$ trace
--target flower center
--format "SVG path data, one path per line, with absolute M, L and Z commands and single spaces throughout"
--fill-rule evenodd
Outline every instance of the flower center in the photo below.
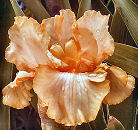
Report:
M 88 60 L 81 57 L 81 51 L 78 43 L 73 39 L 72 39 L 65 43 L 64 51 L 63 48 L 57 43 L 51 46 L 49 50 L 52 54 L 53 56 L 57 58 L 58 59 L 52 59 L 52 63 L 53 62 L 55 67 L 66 72 L 84 72 L 91 71 L 95 68 L 93 64 Z

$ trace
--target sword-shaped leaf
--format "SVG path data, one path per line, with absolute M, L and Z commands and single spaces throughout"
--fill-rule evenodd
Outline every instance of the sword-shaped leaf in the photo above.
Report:
M 127 72 L 128 72 L 136 77 L 138 77 L 138 48 L 132 47 L 127 45 L 116 43 L 115 44 L 115 51 L 113 55 L 106 60 L 109 63 L 113 65 L 117 66 L 121 68 Z
M 25 16 L 25 15 L 19 6 L 16 0 L 10 0 L 11 3 L 16 16 Z
M 63 9 L 71 9 L 71 7 L 69 1 L 70 0 L 60 0 L 61 4 Z
M 113 0 L 114 3 L 120 14 L 128 29 L 129 30 L 132 37 L 138 46 L 138 7 L 135 3 L 130 0 Z
M 23 3 L 33 14 L 36 20 L 39 20 L 37 21 L 41 23 L 42 20 L 47 18 L 50 17 L 50 16 L 46 10 L 40 2 L 39 0 L 32 0 L 34 1 L 30 0 L 21 0 L 22 3 L 23 1 Z
M 3 105 L 2 102 L 2 95 L 1 91 L 4 86 L 5 86 L 11 81 L 12 73 L 13 66 L 11 64 L 7 63 L 5 59 L 4 58 L 5 53 L 3 52 L 5 52 L 5 48 L 7 47 L 9 42 L 8 33 L 7 33 L 10 26 L 13 24 L 14 20 L 14 12 L 12 8 L 12 6 L 9 0 L 1 0 L 0 3 L 0 31 L 1 29 L 0 34 L 0 47 L 1 45 L 0 50 L 0 129 L 3 130 L 8 130 L 10 127 L 9 121 L 10 122 L 9 108 Z
M 86 10 L 90 10 L 91 8 L 91 0 L 80 0 L 78 1 L 79 3 L 79 7 L 78 11 L 77 18 L 80 18 L 82 15 L 83 17 L 83 15 Z

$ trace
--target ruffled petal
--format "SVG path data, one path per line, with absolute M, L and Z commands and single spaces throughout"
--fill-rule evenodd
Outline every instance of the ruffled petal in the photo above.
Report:
M 63 50 L 61 46 L 59 44 L 55 44 L 51 46 L 50 51 L 52 54 L 53 55 L 57 58 L 62 59 L 63 59 L 65 55 Z
M 78 47 L 76 43 L 72 38 L 70 41 L 69 39 L 69 41 L 65 43 L 65 56 L 63 60 L 63 61 L 69 65 L 70 67 L 71 69 L 72 67 L 72 71 L 76 71 L 77 73 L 78 69 L 78 65 L 80 60 L 79 50 Z
M 65 125 L 66 126 L 74 126 L 82 124 L 83 122 L 87 122 L 91 121 L 95 119 L 98 112 L 103 99 L 109 92 L 109 82 L 110 81 L 106 80 L 103 82 L 98 83 L 94 82 L 91 82 L 88 77 L 87 74 L 83 73 L 75 73 L 59 72 L 50 68 L 46 66 L 40 66 L 37 71 L 37 72 L 33 81 L 33 88 L 36 93 L 43 103 L 48 106 L 48 109 L 46 113 L 47 114 L 49 118 L 53 119 L 57 122 Z
M 16 75 L 16 76 L 13 82 L 10 83 L 14 84 L 14 87 L 18 87 L 18 85 L 19 85 L 24 81 L 29 79 L 33 79 L 35 74 L 36 73 L 32 72 L 29 73 L 25 71 L 19 71 Z
M 47 106 L 43 106 L 43 104 L 39 98 L 38 97 L 38 102 L 37 107 L 38 105 L 38 110 L 39 116 L 41 120 L 41 126 L 47 126 L 47 129 L 53 127 L 59 127 L 60 125 L 53 120 L 49 118 L 46 114 L 47 110 Z
M 56 34 L 55 36 L 54 23 L 54 17 L 50 17 L 52 18 L 45 19 L 43 20 L 41 26 L 47 31 L 51 38 L 50 41 L 50 46 L 58 42 L 57 39 Z
M 64 69 L 64 71 L 69 69 L 66 68 L 69 68 L 69 65 L 64 62 L 60 59 L 56 58 L 50 51 L 47 51 L 47 55 L 52 64 L 51 63 L 51 67 L 53 67 L 63 71 Z
M 93 10 L 94 11 L 86 11 L 82 17 L 76 21 L 73 25 L 73 32 L 75 36 L 75 38 L 79 41 L 82 52 L 82 58 L 86 59 L 92 62 L 90 63 L 98 65 L 99 64 L 109 56 L 112 55 L 112 54 L 114 50 L 113 38 L 111 36 L 108 31 L 108 24 L 109 14 L 108 16 L 104 15 L 101 15 L 100 12 L 97 12 Z M 84 63 L 87 63 L 85 60 Z
M 131 76 L 126 74 L 127 73 L 118 67 L 113 66 L 109 68 L 107 72 L 108 72 L 108 73 L 107 77 L 110 82 L 110 93 L 105 97 L 104 102 L 105 103 L 110 105 L 114 104 L 118 104 L 120 103 L 128 97 L 132 92 L 134 88 L 135 81 L 134 77 Z
M 62 68 L 66 67 L 67 70 L 64 71 L 69 71 L 69 70 L 71 71 L 75 69 L 76 69 L 78 61 L 79 61 L 77 50 L 77 46 L 75 44 L 74 40 L 69 40 L 71 41 L 66 42 L 65 47 L 65 52 L 59 44 L 55 44 L 51 46 L 47 54 L 49 59 L 50 59 L 56 68 Z M 72 51 L 73 49 L 73 53 Z M 68 70 L 67 68 L 68 66 Z
M 32 96 L 33 96 L 30 92 L 30 91 L 32 88 L 33 84 L 32 80 L 34 76 L 34 73 L 28 73 L 24 71 L 19 71 L 19 72 L 16 77 L 14 81 L 9 83 L 6 87 L 4 87 L 2 91 L 3 97 L 3 104 L 4 104 L 17 109 L 21 109 L 25 107 L 30 105 L 29 101 L 30 101 Z
M 93 35 L 89 30 L 90 29 L 84 28 L 79 27 L 79 24 L 76 23 L 78 22 L 74 23 L 73 27 L 73 31 L 76 38 L 79 42 L 81 50 L 80 58 L 81 60 L 80 67 L 79 67 L 81 72 L 89 71 L 93 70 L 93 69 L 95 65 L 96 60 L 98 51 L 98 47 L 95 39 Z M 83 69 L 85 70 L 82 70 Z
M 47 61 L 48 59 L 45 53 L 48 47 L 48 45 L 50 38 L 46 31 L 42 28 L 41 27 L 39 23 L 33 19 L 32 18 L 22 17 L 19 16 L 15 18 L 15 20 L 14 25 L 8 30 L 9 36 L 11 41 L 9 46 L 7 47 L 5 56 L 7 61 L 15 64 L 18 70 L 22 70 L 29 71 L 37 67 L 39 63 L 40 64 L 47 64 Z
M 73 59 L 78 59 L 78 49 L 76 44 L 74 40 L 72 40 L 68 41 L 65 45 L 65 53 L 66 57 L 69 57 Z
M 72 25 L 75 21 L 75 15 L 71 10 L 67 9 L 65 10 L 60 10 L 60 15 L 56 15 L 54 19 L 54 28 L 55 34 L 57 38 L 59 44 L 64 48 L 65 44 L 69 39 L 73 37 L 72 26 Z
M 90 72 L 88 76 L 90 81 L 97 82 L 102 82 L 106 79 L 107 73 L 103 68 L 97 68 L 96 70 L 91 73 Z

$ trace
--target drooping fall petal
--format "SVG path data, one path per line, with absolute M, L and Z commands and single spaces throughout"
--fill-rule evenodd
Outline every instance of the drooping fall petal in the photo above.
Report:
M 114 51 L 114 47 L 113 40 L 111 36 L 108 31 L 108 22 L 109 16 L 103 15 L 102 16 L 100 12 L 97 12 L 93 10 L 94 11 L 86 11 L 83 16 L 76 21 L 73 25 L 73 32 L 77 40 L 79 41 L 81 50 L 82 50 L 82 58 L 89 60 L 92 63 L 90 64 L 94 64 L 98 65 L 109 56 L 112 55 L 113 51 Z M 84 63 L 87 63 L 87 61 L 84 61 Z
M 127 98 L 132 92 L 134 88 L 135 81 L 134 77 L 133 77 L 129 75 L 127 75 L 127 73 L 118 67 L 113 66 L 109 68 L 107 72 L 108 72 L 107 78 L 110 82 L 110 93 L 105 97 L 104 102 L 105 103 L 110 105 L 114 104 L 118 104 Z
M 72 26 L 72 25 L 75 21 L 75 15 L 71 10 L 67 9 L 65 10 L 60 10 L 60 15 L 56 15 L 54 19 L 54 28 L 55 34 L 57 38 L 59 44 L 64 48 L 66 42 L 72 37 L 73 37 Z
M 32 88 L 32 83 L 33 83 L 31 79 L 33 79 L 34 75 L 34 73 L 28 73 L 24 71 L 19 71 L 19 72 L 16 77 L 14 81 L 9 83 L 6 87 L 4 87 L 2 91 L 3 95 L 3 104 L 4 104 L 17 109 L 21 109 L 31 104 L 28 102 L 30 101 L 32 96 L 33 96 L 30 92 L 30 91 Z
M 48 106 L 47 114 L 49 118 L 53 119 L 57 122 L 65 125 L 66 126 L 74 126 L 82 124 L 83 122 L 87 122 L 91 121 L 95 119 L 98 112 L 103 99 L 109 92 L 109 81 L 107 80 L 98 83 L 90 81 L 86 73 L 77 73 L 79 74 L 73 73 L 61 72 L 48 68 L 50 67 L 44 66 L 40 66 L 37 71 L 37 72 L 33 81 L 33 88 L 36 93 L 38 96 L 46 106 Z
M 47 64 L 47 61 L 48 59 L 45 52 L 47 49 L 50 38 L 46 31 L 45 30 L 41 28 L 40 24 L 32 18 L 22 17 L 19 16 L 15 18 L 15 20 L 14 25 L 8 30 L 9 36 L 11 41 L 9 46 L 7 47 L 5 57 L 7 61 L 15 64 L 18 70 L 21 70 L 30 71 L 38 66 L 38 64 Z

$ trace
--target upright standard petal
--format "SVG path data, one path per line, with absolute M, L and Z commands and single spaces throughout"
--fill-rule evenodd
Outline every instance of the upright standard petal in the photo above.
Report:
M 48 45 L 50 38 L 46 31 L 41 27 L 39 23 L 33 19 L 32 18 L 22 17 L 19 16 L 15 18 L 15 20 L 14 25 L 9 29 L 8 34 L 9 32 L 9 37 L 11 41 L 9 46 L 7 47 L 5 57 L 7 61 L 15 64 L 18 70 L 22 70 L 29 71 L 37 67 L 39 63 L 40 64 L 47 64 L 47 61 L 48 59 L 45 52 L 48 46 Z
M 56 38 L 55 31 L 57 30 L 54 30 L 54 17 L 50 17 L 52 18 L 45 19 L 43 20 L 41 26 L 47 31 L 51 38 L 50 39 L 50 45 L 49 43 L 50 46 L 58 42 L 57 37 Z
M 60 15 L 56 15 L 54 19 L 54 28 L 55 34 L 57 38 L 59 44 L 64 48 L 65 44 L 69 39 L 73 37 L 72 26 L 72 25 L 75 21 L 75 15 L 71 10 L 67 9 L 65 10 L 60 10 Z
M 107 70 L 108 74 L 107 77 L 110 82 L 110 92 L 105 98 L 103 102 L 110 105 L 114 104 L 118 104 L 120 103 L 128 97 L 132 92 L 134 88 L 135 81 L 134 77 L 131 76 L 126 74 L 127 73 L 118 67 L 113 66 L 111 67 Z
M 28 102 L 30 101 L 32 96 L 33 96 L 30 92 L 30 91 L 32 88 L 32 83 L 33 83 L 31 79 L 33 79 L 34 75 L 34 73 L 28 73 L 24 71 L 19 71 L 19 72 L 16 77 L 14 81 L 9 83 L 6 87 L 4 87 L 2 91 L 3 97 L 3 104 L 4 104 L 17 109 L 21 109 L 31 104 Z
M 101 104 L 104 98 L 109 92 L 109 81 L 107 80 L 98 83 L 94 82 L 91 81 L 87 75 L 88 74 L 82 73 L 74 73 L 60 72 L 52 69 L 46 66 L 40 66 L 37 71 L 37 72 L 33 81 L 33 88 L 36 93 L 38 96 L 47 107 L 48 105 L 48 109 L 46 113 L 47 114 L 49 118 L 53 119 L 57 122 L 65 125 L 66 126 L 74 126 L 82 124 L 84 122 L 89 122 L 95 119 L 98 112 Z
M 112 55 L 112 54 L 114 50 L 113 38 L 111 36 L 108 31 L 108 22 L 109 16 L 99 14 L 101 13 L 99 12 L 97 12 L 93 10 L 94 11 L 86 11 L 83 16 L 76 21 L 73 25 L 73 32 L 76 38 L 80 44 L 80 46 L 82 50 L 82 58 L 84 58 L 91 61 L 92 63 L 98 65 L 109 56 Z

